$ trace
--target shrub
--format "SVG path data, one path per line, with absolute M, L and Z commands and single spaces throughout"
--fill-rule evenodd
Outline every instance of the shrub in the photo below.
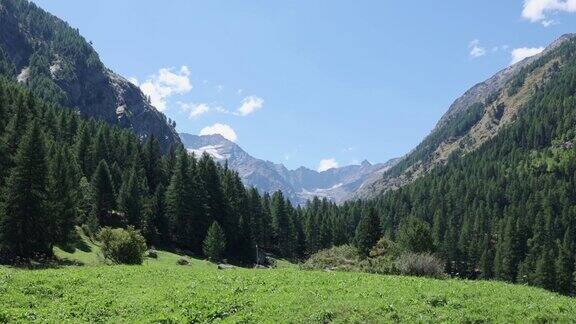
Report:
M 359 265 L 360 271 L 368 273 L 380 274 L 385 275 L 395 274 L 399 274 L 399 270 L 397 269 L 395 261 L 394 256 L 389 255 L 387 256 L 381 256 L 374 258 L 368 258 L 361 261 Z
M 396 261 L 396 267 L 401 274 L 406 275 L 420 276 L 438 278 L 445 277 L 444 268 L 444 263 L 436 257 L 430 254 L 425 254 L 407 253 L 400 256 Z
M 115 263 L 124 264 L 142 264 L 144 260 L 144 254 L 147 248 L 145 240 L 139 231 L 135 230 L 132 226 L 125 229 L 118 228 L 118 229 L 105 228 L 100 231 L 99 238 L 102 244 L 101 248 L 105 258 L 110 260 Z
M 320 251 L 312 255 L 302 266 L 303 269 L 312 270 L 324 270 L 328 269 L 332 270 L 353 271 L 360 271 L 359 267 L 360 257 L 358 249 L 350 245 L 344 245 L 342 246 L 334 247 L 329 249 Z
M 400 250 L 395 242 L 383 237 L 376 244 L 370 251 L 369 256 L 372 258 L 387 256 L 397 256 L 400 254 Z

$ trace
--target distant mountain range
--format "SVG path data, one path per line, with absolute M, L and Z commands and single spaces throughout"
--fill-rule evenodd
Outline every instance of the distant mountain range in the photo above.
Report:
M 397 163 L 398 159 L 394 159 L 385 163 L 371 165 L 367 160 L 358 165 L 352 165 L 320 172 L 303 167 L 293 170 L 287 169 L 284 165 L 262 160 L 251 156 L 235 143 L 219 135 L 207 135 L 201 136 L 182 133 L 180 137 L 188 152 L 200 155 L 206 152 L 220 163 L 228 162 L 229 167 L 237 171 L 247 186 L 252 186 L 263 192 L 272 192 L 280 190 L 296 205 L 304 203 L 315 196 L 327 198 L 338 203 L 345 201 L 365 183 L 370 183 L 381 177 L 384 172 Z

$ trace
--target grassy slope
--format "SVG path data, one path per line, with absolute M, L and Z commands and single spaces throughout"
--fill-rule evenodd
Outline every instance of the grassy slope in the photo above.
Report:
M 336 322 L 441 321 L 449 322 L 480 321 L 513 322 L 532 320 L 570 321 L 576 317 L 576 300 L 546 292 L 540 289 L 489 282 L 429 279 L 349 273 L 310 272 L 287 266 L 273 270 L 236 269 L 219 272 L 213 264 L 193 259 L 190 266 L 176 266 L 178 255 L 160 251 L 158 260 L 147 260 L 144 266 L 99 266 L 98 246 L 90 243 L 90 251 L 68 253 L 56 251 L 60 257 L 83 262 L 89 266 L 42 270 L 23 270 L 0 267 L 0 321 L 41 322 L 100 322 L 206 322 L 220 319 L 233 322 L 322 322 L 331 320 Z

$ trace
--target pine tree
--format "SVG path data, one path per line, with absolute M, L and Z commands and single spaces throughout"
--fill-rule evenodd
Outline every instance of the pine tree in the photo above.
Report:
M 401 247 L 408 251 L 416 253 L 433 252 L 434 250 L 434 243 L 429 225 L 423 221 L 414 217 L 410 217 L 401 225 L 398 234 L 398 242 Z
M 574 241 L 571 234 L 571 230 L 567 229 L 565 233 L 563 241 L 560 245 L 558 257 L 556 261 L 556 265 L 557 281 L 556 286 L 559 292 L 565 294 L 570 295 L 574 293 L 574 277 L 573 277 L 575 269 L 574 245 Z
M 276 247 L 281 256 L 288 257 L 292 257 L 292 228 L 286 204 L 282 192 L 278 191 L 273 194 L 272 199 L 272 211 L 273 227 L 276 244 Z
M 365 257 L 368 256 L 370 251 L 380 238 L 381 234 L 380 220 L 376 212 L 373 208 L 363 210 L 363 215 L 358 226 L 356 230 L 356 235 L 354 240 L 359 252 L 361 256 Z
M 140 189 L 140 185 L 136 169 L 133 167 L 129 174 L 127 179 L 121 187 L 118 199 L 118 205 L 119 209 L 124 215 L 129 225 L 135 226 L 137 228 L 142 228 L 143 194 Z
M 255 259 L 255 245 L 252 236 L 250 219 L 245 215 L 241 215 L 239 221 L 239 229 L 237 245 L 238 245 L 238 253 L 237 258 L 245 263 L 252 263 Z
M 223 256 L 226 249 L 226 240 L 224 232 L 218 223 L 214 222 L 210 227 L 205 238 L 203 246 L 203 252 L 210 260 L 215 261 L 221 261 Z
M 536 265 L 536 267 L 534 283 L 539 286 L 549 290 L 554 290 L 556 281 L 555 274 L 554 258 L 550 249 L 544 247 L 543 253 L 540 257 Z
M 144 147 L 143 154 L 143 162 L 147 180 L 148 185 L 150 193 L 154 193 L 157 187 L 160 183 L 162 179 L 161 159 L 160 146 L 159 142 L 152 133 L 149 138 Z
M 53 242 L 50 233 L 46 230 L 50 225 L 50 217 L 47 207 L 47 177 L 48 171 L 46 158 L 44 136 L 37 121 L 33 123 L 20 142 L 14 161 L 14 167 L 11 171 L 7 184 L 5 198 L 2 210 L 3 215 L 0 219 L 0 242 L 3 249 L 13 256 L 29 258 L 38 254 L 51 255 Z
M 157 187 L 156 191 L 151 199 L 149 210 L 146 220 L 146 227 L 145 232 L 147 240 L 153 244 L 164 245 L 169 244 L 170 224 L 166 214 L 166 204 L 165 200 L 166 196 L 166 191 L 164 185 L 160 183 Z
M 75 146 L 76 156 L 81 169 L 84 175 L 91 176 L 95 166 L 92 163 L 91 155 L 90 154 L 91 140 L 87 124 L 85 122 L 80 128 L 76 137 L 75 143 L 76 142 Z
M 52 215 L 51 220 L 51 233 L 53 236 L 53 241 L 59 244 L 63 244 L 67 243 L 74 229 L 78 215 L 78 197 L 75 182 L 76 181 L 72 157 L 64 147 L 56 147 L 53 156 L 50 160 L 48 182 L 48 193 L 49 201 L 47 207 Z
M 119 218 L 118 215 L 111 213 L 116 206 L 115 194 L 112 181 L 109 170 L 108 164 L 103 160 L 101 160 L 96 169 L 91 183 L 93 196 L 94 207 L 93 212 L 100 226 L 119 227 L 123 226 L 124 220 Z
M 185 151 L 178 150 L 176 163 L 171 180 L 166 192 L 166 204 L 167 214 L 171 224 L 171 231 L 174 242 L 183 247 L 190 249 L 195 248 L 194 243 L 197 238 L 193 237 L 193 223 L 194 209 L 193 201 L 195 200 L 190 174 L 189 157 Z

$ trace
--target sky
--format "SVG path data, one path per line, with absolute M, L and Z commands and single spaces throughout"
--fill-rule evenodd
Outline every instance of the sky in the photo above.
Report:
M 68 22 L 93 44 L 106 66 L 137 84 L 166 115 L 177 122 L 177 131 L 195 134 L 219 133 L 234 141 L 255 157 L 285 164 L 289 168 L 307 167 L 320 170 L 357 163 L 365 159 L 376 164 L 406 154 L 428 134 L 452 102 L 472 86 L 522 58 L 535 54 L 564 33 L 576 32 L 576 0 L 393 1 L 377 0 L 354 1 L 336 0 L 267 1 L 183 0 L 157 1 L 147 0 L 34 0 L 36 4 Z

